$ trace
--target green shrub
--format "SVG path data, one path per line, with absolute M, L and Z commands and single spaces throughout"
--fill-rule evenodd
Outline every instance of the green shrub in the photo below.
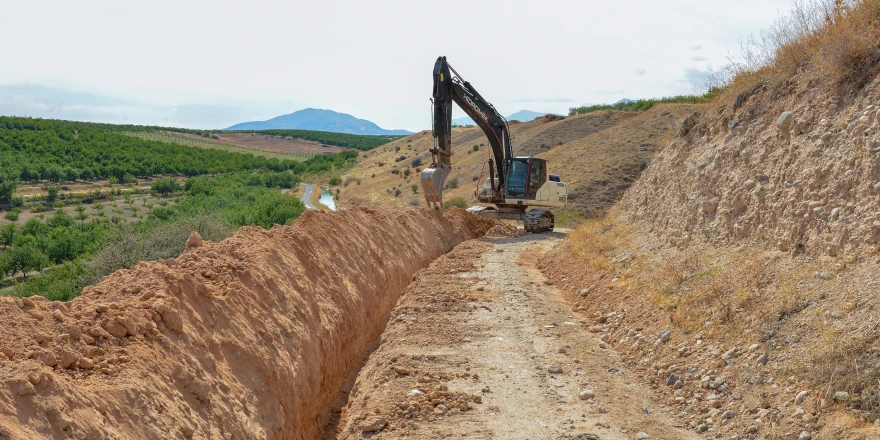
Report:
M 468 209 L 468 204 L 466 200 L 462 197 L 456 197 L 443 202 L 443 210 L 449 209 L 451 207 L 458 207 L 464 209 Z
M 53 203 L 56 199 L 57 201 L 60 191 L 60 187 L 56 185 L 50 185 L 47 189 L 46 201 L 50 203 Z
M 24 204 L 24 197 L 21 195 L 13 195 L 10 200 L 10 202 L 13 208 L 21 208 Z
M 448 188 L 458 188 L 459 184 L 458 179 L 456 178 L 452 178 L 448 180 L 447 179 L 446 186 Z
M 55 213 L 47 222 L 48 225 L 53 228 L 62 227 L 69 227 L 73 225 L 74 221 L 65 211 L 61 210 L 56 210 Z
M 19 212 L 14 210 L 8 212 L 4 214 L 4 218 L 9 221 L 14 223 L 18 221 L 19 219 Z
M 165 178 L 161 178 L 154 181 L 151 185 L 151 190 L 152 190 L 164 196 L 169 195 L 179 190 L 180 186 L 176 179 L 172 177 Z

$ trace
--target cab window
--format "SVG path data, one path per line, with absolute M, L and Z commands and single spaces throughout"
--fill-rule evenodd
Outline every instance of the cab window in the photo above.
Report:
M 518 161 L 511 161 L 508 174 L 507 191 L 507 196 L 513 198 L 524 198 L 526 194 L 526 189 L 528 169 L 528 165 L 526 162 Z
M 532 160 L 529 175 L 529 188 L 528 195 L 530 199 L 534 199 L 538 191 L 544 184 L 547 180 L 546 173 L 547 173 L 546 164 L 543 160 Z

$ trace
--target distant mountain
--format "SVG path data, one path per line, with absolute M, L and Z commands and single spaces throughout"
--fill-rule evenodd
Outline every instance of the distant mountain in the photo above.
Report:
M 382 128 L 370 121 L 357 118 L 349 114 L 341 113 L 330 110 L 308 108 L 289 114 L 280 116 L 264 121 L 256 121 L 237 124 L 227 128 L 224 130 L 257 130 L 280 129 L 301 129 L 365 135 L 408 135 L 413 133 L 406 130 L 387 130 Z
M 528 110 L 521 110 L 507 117 L 507 120 L 517 120 L 523 122 L 527 122 L 543 116 L 547 114 L 546 112 L 536 112 Z M 474 121 L 470 117 L 466 116 L 464 117 L 452 120 L 452 125 L 476 125 Z
M 539 117 L 543 117 L 548 113 L 544 112 L 537 112 L 526 110 L 521 110 L 507 117 L 508 120 L 518 120 L 522 122 L 526 122 L 531 121 Z
M 622 98 L 622 99 L 616 102 L 615 104 L 624 104 L 636 102 L 637 101 L 626 98 Z

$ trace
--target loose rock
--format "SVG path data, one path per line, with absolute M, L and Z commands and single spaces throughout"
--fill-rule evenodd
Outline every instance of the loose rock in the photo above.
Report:
M 361 432 L 374 432 L 382 430 L 388 423 L 383 419 L 376 419 L 371 421 L 365 422 L 360 425 Z

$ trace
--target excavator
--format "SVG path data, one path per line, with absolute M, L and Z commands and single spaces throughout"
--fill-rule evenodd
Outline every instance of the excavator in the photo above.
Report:
M 420 178 L 427 205 L 439 208 L 442 204 L 442 194 L 446 180 L 451 171 L 452 141 L 452 105 L 454 101 L 485 133 L 493 154 L 484 165 L 483 170 L 488 165 L 489 176 L 475 194 L 477 201 L 495 206 L 474 206 L 467 211 L 489 218 L 523 221 L 524 230 L 534 233 L 551 231 L 555 224 L 555 215 L 547 208 L 567 206 L 568 189 L 557 175 L 548 174 L 547 160 L 535 157 L 513 157 L 511 153 L 510 132 L 507 120 L 466 81 L 449 64 L 444 55 L 436 60 L 433 72 L 433 130 L 434 144 L 430 151 L 432 155 L 432 165 L 422 171 Z

